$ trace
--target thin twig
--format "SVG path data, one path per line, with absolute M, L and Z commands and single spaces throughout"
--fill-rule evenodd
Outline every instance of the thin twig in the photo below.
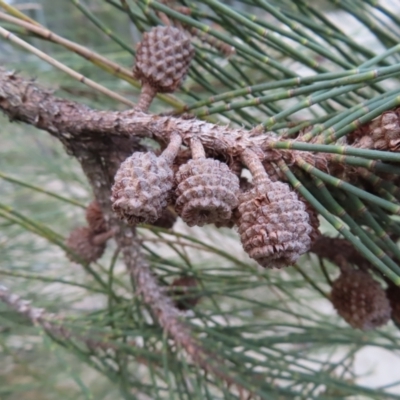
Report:
M 58 61 L 19 38 L 4 28 L 0 27 L 0 35 L 6 39 L 14 43 L 42 59 L 51 65 L 66 73 L 75 79 L 79 81 L 101 93 L 106 95 L 111 98 L 129 106 L 134 108 L 135 103 L 95 82 L 89 79 Z

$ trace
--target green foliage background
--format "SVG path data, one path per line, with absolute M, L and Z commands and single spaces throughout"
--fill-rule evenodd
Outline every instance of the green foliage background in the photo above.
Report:
M 110 244 L 106 254 L 98 264 L 87 267 L 72 263 L 66 258 L 63 243 L 70 230 L 84 222 L 84 206 L 91 201 L 91 192 L 77 162 L 66 155 L 61 145 L 45 133 L 26 126 L 10 123 L 1 116 L 0 177 L 0 281 L 37 306 L 66 316 L 65 326 L 80 335 L 105 334 L 118 349 L 115 353 L 89 348 L 78 340 L 52 338 L 0 303 L 0 398 L 8 400 L 49 399 L 236 399 L 239 393 L 186 360 L 168 339 L 133 292 L 130 280 L 114 244 Z M 208 33 L 237 48 L 236 54 L 226 58 L 214 48 L 194 38 L 196 58 L 185 85 L 175 98 L 161 98 L 154 103 L 151 110 L 156 113 L 186 107 L 194 114 L 212 121 L 250 128 L 260 124 L 282 134 L 294 134 L 302 127 L 322 122 L 317 133 L 329 144 L 328 127 L 333 125 L 342 136 L 354 129 L 350 122 L 365 117 L 364 122 L 399 104 L 398 89 L 400 20 L 396 12 L 372 0 L 312 2 L 264 0 L 181 2 L 193 10 L 190 17 L 175 12 L 160 2 L 117 0 L 65 1 L 41 0 L 33 10 L 20 9 L 50 30 L 88 48 L 129 69 L 134 59 L 134 40 L 159 21 L 157 10 L 200 29 L 210 26 Z M 281 271 L 261 270 L 242 252 L 237 234 L 226 229 L 188 228 L 179 222 L 172 232 L 145 226 L 139 229 L 143 247 L 161 284 L 166 285 L 184 272 L 199 279 L 200 304 L 185 315 L 195 333 L 209 350 L 226 360 L 231 373 L 257 397 L 267 399 L 399 399 L 398 381 L 379 388 L 372 373 L 368 386 L 361 384 L 354 367 L 358 353 L 364 349 L 380 349 L 399 357 L 399 332 L 393 324 L 373 332 L 361 332 L 352 329 L 336 316 L 327 297 L 330 287 L 319 260 L 311 255 L 304 255 L 298 265 Z M 71 98 L 101 109 L 126 109 L 124 105 L 89 88 L 4 39 L 0 44 L 0 62 L 57 90 L 57 95 Z M 135 102 L 140 91 L 126 80 L 102 69 L 58 44 L 43 40 L 19 26 L 0 19 L 0 25 L 74 70 Z M 374 38 L 375 47 L 364 46 L 362 37 L 351 37 L 328 18 L 332 13 L 349 18 L 361 32 L 369 32 Z M 310 89 L 298 94 L 287 91 L 297 88 L 294 78 L 299 74 L 317 77 L 319 85 L 303 84 Z M 322 202 L 331 215 L 339 215 L 340 205 L 331 200 Z M 332 279 L 338 275 L 338 268 L 326 262 L 325 268 Z M 335 236 L 335 229 L 321 217 L 323 231 Z M 379 68 L 379 74 L 356 71 L 359 66 Z M 397 218 L 384 209 L 391 222 L 387 226 L 399 228 Z M 372 240 L 385 250 L 373 231 Z M 376 203 L 368 196 L 371 213 Z M 394 154 L 389 161 L 400 161 L 400 157 Z M 248 86 L 259 85 L 249 94 Z M 344 81 L 346 76 L 359 81 Z M 375 154 L 366 152 L 363 159 Z

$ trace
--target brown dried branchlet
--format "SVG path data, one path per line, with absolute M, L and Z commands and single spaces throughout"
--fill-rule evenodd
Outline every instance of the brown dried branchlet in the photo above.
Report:
M 334 307 L 342 318 L 350 325 L 354 328 L 365 330 L 369 330 L 374 329 L 387 323 L 391 316 L 391 307 L 385 292 L 379 283 L 373 279 L 369 273 L 364 271 L 347 268 L 343 268 L 340 277 L 332 284 L 331 300 Z
M 310 235 L 312 231 L 305 205 L 299 198 L 296 192 L 292 191 L 287 183 L 277 182 L 271 182 L 261 162 L 253 151 L 247 149 L 242 154 L 242 159 L 249 169 L 253 176 L 253 189 L 240 194 L 238 211 L 239 215 L 238 224 L 240 237 L 245 251 L 262 266 L 268 268 L 281 268 L 295 263 L 299 256 L 309 250 L 311 240 Z
M 96 200 L 93 200 L 88 206 L 86 209 L 86 218 L 89 228 L 95 233 L 101 233 L 107 231 L 106 221 L 105 221 L 103 213 L 99 205 Z
M 66 241 L 66 245 L 82 260 L 77 259 L 74 255 L 66 254 L 71 261 L 83 261 L 86 263 L 97 261 L 103 254 L 105 249 L 107 240 L 115 233 L 112 230 L 101 233 L 95 233 L 88 227 L 78 227 L 72 231 Z
M 180 310 L 185 311 L 194 308 L 200 299 L 199 295 L 195 293 L 195 290 L 198 285 L 198 282 L 196 278 L 188 276 L 181 276 L 173 281 L 170 286 L 169 291 L 170 296 L 172 297 L 176 306 Z
M 194 27 L 187 26 L 184 27 L 195 37 L 198 37 L 200 41 L 212 47 L 221 53 L 226 57 L 230 57 L 236 53 L 236 49 L 231 45 L 220 40 Z
M 311 205 L 307 200 L 300 196 L 300 200 L 305 203 L 305 211 L 308 213 L 309 217 L 309 222 L 311 226 L 312 230 L 309 234 L 311 240 L 310 245 L 311 247 L 321 235 L 320 231 L 319 230 L 320 222 L 318 217 L 318 213 Z
M 140 98 L 137 107 L 144 112 L 147 111 L 154 97 L 158 93 L 172 93 L 181 85 L 187 74 L 192 59 L 194 55 L 194 49 L 191 44 L 190 39 L 179 29 L 169 26 L 166 27 L 158 26 L 149 31 L 144 33 L 142 41 L 138 45 L 135 64 L 133 71 L 135 77 L 141 81 L 142 87 Z
M 180 167 L 176 175 L 177 187 L 175 193 L 177 197 L 175 207 L 178 214 L 189 226 L 203 226 L 210 223 L 222 224 L 230 220 L 233 210 L 238 206 L 239 179 L 236 175 L 232 173 L 226 164 L 217 160 L 206 158 L 203 146 L 198 139 L 192 138 L 191 143 L 192 159 L 188 162 Z
M 346 239 L 342 238 L 334 238 L 322 235 L 319 235 L 317 239 L 313 243 L 310 249 L 310 251 L 316 254 L 320 257 L 325 258 L 336 264 L 341 268 L 347 268 L 350 264 L 354 264 L 360 269 L 366 271 L 373 268 L 373 265 L 355 248 L 353 244 Z
M 136 152 L 125 160 L 121 165 L 115 176 L 115 182 L 112 188 L 112 197 L 113 209 L 121 219 L 125 219 L 129 224 L 146 223 L 152 223 L 159 219 L 162 215 L 164 210 L 167 206 L 173 185 L 173 175 L 172 164 L 178 152 L 182 141 L 180 135 L 172 135 L 168 146 L 158 158 L 153 152 L 144 153 L 140 152 Z

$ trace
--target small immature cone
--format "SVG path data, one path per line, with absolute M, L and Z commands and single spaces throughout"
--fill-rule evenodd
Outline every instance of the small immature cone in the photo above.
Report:
M 217 160 L 205 158 L 204 149 L 200 141 L 196 139 L 191 140 L 192 159 L 185 164 L 181 165 L 176 175 L 177 187 L 175 193 L 177 198 L 175 208 L 178 214 L 190 226 L 202 226 L 210 223 L 223 224 L 229 221 L 232 215 L 232 211 L 236 208 L 238 203 L 239 183 L 238 177 L 230 171 L 229 167 L 224 163 Z
M 110 235 L 108 232 L 97 235 L 88 227 L 78 227 L 72 231 L 66 241 L 66 245 L 74 251 L 81 259 L 87 263 L 93 262 L 99 259 L 103 255 L 106 245 L 106 241 L 109 239 Z M 73 256 L 67 255 L 71 261 L 77 261 Z
M 194 289 L 198 286 L 198 281 L 193 277 L 185 276 L 176 279 L 171 283 L 170 288 L 170 294 L 174 299 L 175 304 L 177 308 L 183 311 L 194 308 L 200 299 L 199 296 L 194 293 Z
M 256 154 L 250 150 L 245 150 L 242 155 L 243 160 L 250 170 L 253 176 L 253 188 L 241 194 L 239 198 L 238 219 L 239 234 L 245 251 L 262 266 L 268 268 L 281 268 L 295 263 L 299 256 L 309 250 L 311 240 L 310 236 L 312 229 L 309 220 L 309 215 L 306 210 L 305 203 L 299 200 L 297 193 L 291 190 L 287 184 L 280 182 L 274 182 L 270 180 Z
M 168 146 L 159 157 L 150 152 L 145 153 L 139 152 L 135 152 L 132 156 L 127 158 L 121 165 L 115 176 L 115 182 L 112 188 L 112 198 L 111 196 L 113 210 L 118 214 L 121 219 L 125 219 L 129 224 L 135 224 L 143 222 L 152 223 L 159 219 L 167 206 L 173 184 L 173 171 L 171 167 L 181 144 L 181 136 L 174 134 Z
M 386 290 L 386 294 L 389 300 L 392 310 L 391 317 L 396 326 L 400 329 L 400 287 L 395 285 L 391 282 L 388 282 L 388 287 Z
M 97 201 L 93 200 L 88 206 L 86 210 L 86 219 L 91 230 L 96 233 L 101 233 L 106 231 L 107 230 L 106 223 L 104 217 L 104 216 Z
M 194 49 L 191 44 L 190 39 L 179 29 L 169 26 L 158 26 L 148 32 L 144 33 L 142 41 L 138 44 L 134 69 L 133 71 L 136 78 L 140 80 L 142 84 L 142 89 L 140 99 L 137 107 L 143 111 L 147 110 L 157 92 L 164 93 L 172 93 L 179 87 L 185 78 L 194 54 Z
M 343 270 L 339 278 L 333 283 L 331 295 L 331 300 L 334 307 L 342 318 L 350 325 L 354 328 L 365 330 L 369 330 L 374 329 L 387 323 L 391 315 L 391 307 L 385 292 L 379 283 L 372 278 L 369 273 L 359 270 Z

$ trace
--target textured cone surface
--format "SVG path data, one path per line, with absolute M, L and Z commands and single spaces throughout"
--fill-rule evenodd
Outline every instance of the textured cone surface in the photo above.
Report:
M 229 221 L 232 215 L 232 210 L 238 206 L 239 181 L 238 177 L 230 171 L 227 165 L 217 160 L 200 158 L 200 159 L 191 160 L 179 168 L 176 178 L 177 183 L 176 194 L 177 199 L 175 208 L 178 214 L 190 226 L 202 226 L 209 223 L 223 224 Z
M 309 216 L 305 209 L 305 204 L 298 197 L 296 193 L 291 190 L 287 184 L 280 182 L 273 182 L 267 179 L 250 190 L 240 195 L 238 211 L 239 215 L 238 223 L 241 240 L 245 251 L 262 266 L 268 268 L 281 268 L 295 263 L 299 256 L 308 251 L 311 243 L 310 234 L 312 230 L 309 221 Z
M 350 325 L 354 328 L 365 330 L 373 329 L 387 323 L 390 318 L 391 312 L 390 304 L 385 292 L 380 285 L 368 273 L 357 270 L 343 272 L 337 280 L 333 283 L 331 295 L 331 301 L 340 316 Z
M 174 280 L 171 284 L 170 289 L 170 295 L 173 297 L 177 297 L 174 301 L 177 308 L 181 310 L 187 310 L 195 307 L 199 300 L 200 300 L 199 296 L 195 294 L 193 289 L 197 287 L 198 283 L 196 279 L 192 277 L 183 276 Z
M 106 231 L 107 229 L 103 214 L 97 201 L 92 201 L 89 205 L 86 210 L 86 219 L 91 230 L 96 233 L 101 233 Z
M 386 290 L 386 294 L 389 300 L 392 311 L 391 317 L 394 323 L 400 328 L 400 287 L 390 283 L 387 289 Z
M 106 244 L 105 242 L 101 244 L 95 244 L 93 241 L 95 237 L 95 233 L 91 229 L 87 227 L 80 227 L 72 230 L 65 244 L 69 247 L 83 260 L 88 263 L 93 262 L 97 260 L 101 257 L 104 252 Z M 67 255 L 71 261 L 78 261 L 72 257 L 74 256 Z
M 162 157 L 158 157 L 153 153 L 149 152 L 145 153 L 137 152 L 127 158 L 121 165 L 115 176 L 115 182 L 112 188 L 112 194 L 113 210 L 118 214 L 121 219 L 125 219 L 128 223 L 135 224 L 143 222 L 150 223 L 154 222 L 162 216 L 163 211 L 168 204 L 168 200 L 173 183 L 173 172 L 171 168 Z
M 394 151 L 396 152 L 400 150 L 400 120 L 397 109 L 391 111 L 387 111 L 371 122 L 355 130 L 346 136 L 348 143 L 354 146 L 364 148 L 373 149 Z
M 143 35 L 142 41 L 138 46 L 136 54 L 136 61 L 134 69 L 134 74 L 142 83 L 146 83 L 153 87 L 159 92 L 173 92 L 178 88 L 184 79 L 188 71 L 190 63 L 194 55 L 194 49 L 191 44 L 189 38 L 179 29 L 172 27 L 156 27 Z

